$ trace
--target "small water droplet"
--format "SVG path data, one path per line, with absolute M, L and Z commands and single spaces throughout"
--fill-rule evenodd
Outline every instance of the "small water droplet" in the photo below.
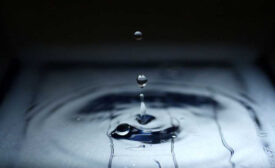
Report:
M 122 124 L 117 127 L 115 132 L 114 133 L 120 136 L 126 136 L 130 131 L 130 126 L 127 124 Z
M 136 31 L 135 30 L 134 35 L 135 40 L 142 40 L 142 35 L 143 35 L 141 31 Z
M 142 74 L 141 74 L 139 75 L 138 75 L 136 80 L 138 85 L 139 85 L 140 88 L 144 88 L 147 84 L 148 80 L 146 76 Z

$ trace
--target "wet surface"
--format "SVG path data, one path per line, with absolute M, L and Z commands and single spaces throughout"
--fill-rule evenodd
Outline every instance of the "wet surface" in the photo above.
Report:
M 41 88 L 35 90 L 33 101 L 26 109 L 16 105 L 15 100 L 11 103 L 15 110 L 6 110 L 6 116 L 13 111 L 18 112 L 22 111 L 22 116 L 24 127 L 23 131 L 17 134 L 20 143 L 16 145 L 16 159 L 12 159 L 12 167 L 69 168 L 107 167 L 111 168 L 130 167 L 141 168 L 152 167 L 162 168 L 201 167 L 207 165 L 207 168 L 221 168 L 244 167 L 259 168 L 274 167 L 274 156 L 270 139 L 272 132 L 266 129 L 267 123 L 263 122 L 261 114 L 266 112 L 262 104 L 258 104 L 259 99 L 248 94 L 246 88 L 239 76 L 236 80 L 230 71 L 212 68 L 205 71 L 200 69 L 194 73 L 188 70 L 166 71 L 157 71 L 148 73 L 150 80 L 148 85 L 142 89 L 137 87 L 134 76 L 139 73 L 132 73 L 121 70 L 100 70 L 100 72 L 86 71 L 77 72 L 68 70 L 50 73 L 43 77 Z M 5 139 L 14 139 L 9 137 L 16 134 L 11 131 L 5 131 L 7 134 L 2 134 Z M 10 130 L 14 130 L 18 122 L 9 122 Z M 121 84 L 120 81 L 133 81 L 128 83 Z M 13 144 L 12 140 L 1 144 Z M 10 119 L 5 122 L 17 118 L 14 114 Z M 143 106 L 140 97 L 141 92 L 143 96 Z M 6 157 L 2 154 L 1 158 L 9 158 L 8 152 Z M 2 145 L 1 150 L 7 149 Z M 15 97 L 19 96 L 17 91 Z
M 35 131 L 44 132 L 47 136 L 51 140 L 48 145 L 57 145 L 54 150 L 68 150 L 88 162 L 96 162 L 99 167 L 118 167 L 126 165 L 117 158 L 131 157 L 126 162 L 127 167 L 150 167 L 151 163 L 160 167 L 170 167 L 172 166 L 176 168 L 191 165 L 201 166 L 201 164 L 210 164 L 210 167 L 239 167 L 236 158 L 241 159 L 239 152 L 246 150 L 246 140 L 244 140 L 241 132 L 235 129 L 246 122 L 243 128 L 250 130 L 250 136 L 255 136 L 251 140 L 253 151 L 258 151 L 258 160 L 248 160 L 257 165 L 268 165 L 269 156 L 262 151 L 263 143 L 260 142 L 260 137 L 254 135 L 261 129 L 261 125 L 254 111 L 253 104 L 248 100 L 242 96 L 234 96 L 209 88 L 195 88 L 190 86 L 186 86 L 180 89 L 176 85 L 172 89 L 166 85 L 159 84 L 155 86 L 163 88 L 161 91 L 157 89 L 148 89 L 145 93 L 145 102 L 147 106 L 147 113 L 143 116 L 140 115 L 140 100 L 135 91 L 132 91 L 132 87 L 122 85 L 113 90 L 104 87 L 99 89 L 85 89 L 58 101 L 48 104 L 41 109 L 35 108 L 30 111 L 29 127 L 26 132 L 27 140 Z M 84 143 L 92 149 L 96 148 L 101 155 L 109 158 L 107 162 L 103 157 L 97 157 L 91 153 L 83 157 L 83 150 L 87 151 L 87 149 L 81 149 Z M 211 166 L 212 159 L 221 160 Z M 71 149 L 72 142 L 79 148 Z M 184 159 L 188 153 L 187 161 Z M 213 155 L 207 155 L 209 151 Z M 198 157 L 197 152 L 202 154 Z M 235 110 L 236 114 L 231 112 Z M 144 162 L 149 159 L 150 161 Z

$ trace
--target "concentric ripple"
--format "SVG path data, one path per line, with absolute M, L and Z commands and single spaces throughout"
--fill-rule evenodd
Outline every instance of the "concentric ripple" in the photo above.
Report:
M 73 166 L 81 168 L 92 167 L 124 167 L 199 167 L 203 165 L 220 168 L 244 166 L 255 167 L 261 167 L 270 166 L 270 159 L 263 150 L 263 146 L 268 143 L 259 137 L 258 133 L 262 128 L 253 103 L 243 96 L 227 94 L 212 88 L 196 87 L 183 84 L 150 84 L 155 86 L 144 91 L 147 108 L 146 124 L 140 123 L 137 117 L 140 113 L 139 106 L 140 101 L 135 86 L 122 85 L 112 86 L 103 86 L 95 88 L 85 88 L 73 93 L 39 105 L 27 112 L 26 122 L 25 142 L 20 156 L 22 162 L 26 162 L 34 166 L 43 164 L 52 163 L 56 159 L 56 167 L 68 167 Z M 33 158 L 25 154 L 31 151 Z M 249 136 L 249 142 L 243 138 Z M 52 154 L 45 158 L 45 153 Z

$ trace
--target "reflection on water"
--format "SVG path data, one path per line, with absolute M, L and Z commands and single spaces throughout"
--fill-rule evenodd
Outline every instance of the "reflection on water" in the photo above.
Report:
M 271 157 L 266 154 L 263 149 L 264 145 L 269 145 L 257 135 L 261 130 L 261 124 L 257 118 L 253 104 L 248 99 L 241 95 L 229 95 L 211 88 L 193 87 L 187 85 L 163 84 L 155 84 L 154 89 L 148 89 L 144 91 L 147 108 L 146 115 L 140 115 L 140 100 L 134 86 L 120 85 L 113 87 L 88 88 L 64 97 L 52 102 L 43 104 L 28 112 L 28 126 L 26 130 L 26 139 L 22 150 L 21 161 L 42 167 L 55 160 L 67 160 L 72 167 L 107 167 L 111 168 L 124 167 L 176 167 L 204 167 L 216 168 L 239 167 L 269 167 Z M 43 161 L 39 160 L 39 154 L 49 154 Z M 31 157 L 27 155 L 28 151 L 36 154 Z M 34 144 L 39 144 L 39 149 L 34 149 Z

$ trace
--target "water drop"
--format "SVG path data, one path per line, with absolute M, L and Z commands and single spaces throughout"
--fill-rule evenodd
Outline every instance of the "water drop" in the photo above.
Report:
M 125 135 L 129 134 L 131 128 L 130 127 L 128 124 L 123 124 L 119 125 L 116 129 L 116 131 L 112 134 L 116 134 L 120 136 L 127 136 Z
M 141 114 L 137 115 L 136 119 L 139 123 L 144 125 L 148 123 L 153 119 L 155 119 L 151 117 L 147 117 L 146 113 L 147 109 L 144 101 L 144 94 L 142 93 L 139 94 L 140 98 L 140 113 Z M 136 80 L 138 85 L 139 85 L 140 88 L 144 88 L 146 85 L 148 81 L 147 77 L 145 75 L 141 74 L 139 75 L 138 75 Z
M 142 40 L 142 32 L 140 31 L 136 31 L 135 30 L 134 35 L 135 40 Z
M 146 76 L 142 74 L 141 74 L 139 75 L 138 75 L 136 80 L 138 85 L 139 85 L 140 88 L 144 88 L 147 84 L 148 80 Z

